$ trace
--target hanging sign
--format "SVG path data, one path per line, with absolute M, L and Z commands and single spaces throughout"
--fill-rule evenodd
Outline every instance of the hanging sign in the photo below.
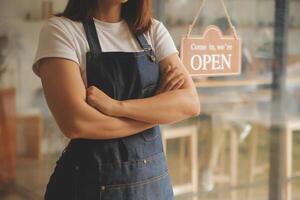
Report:
M 188 70 L 191 76 L 208 76 L 235 75 L 240 74 L 241 70 L 241 39 L 232 35 L 226 35 L 224 36 L 220 29 L 216 26 L 208 26 L 202 37 L 198 36 L 183 37 L 181 43 L 181 59 L 183 63 Z
M 216 26 L 208 26 L 202 36 L 191 36 L 192 30 L 207 0 L 203 0 L 201 6 L 198 11 L 192 23 L 189 27 L 187 35 L 182 38 L 181 43 L 181 59 L 183 63 L 189 72 L 191 76 L 221 76 L 236 75 L 240 74 L 241 70 L 242 50 L 242 41 L 238 36 L 235 28 L 232 23 L 227 9 L 224 0 L 220 0 L 226 15 L 228 23 L 232 31 L 232 35 L 224 35 L 220 29 Z

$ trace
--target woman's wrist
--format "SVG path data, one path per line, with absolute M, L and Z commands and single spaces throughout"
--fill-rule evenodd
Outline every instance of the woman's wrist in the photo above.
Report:
M 116 105 L 114 111 L 114 116 L 119 117 L 124 117 L 125 115 L 126 108 L 126 104 L 125 101 L 120 101 L 116 100 Z

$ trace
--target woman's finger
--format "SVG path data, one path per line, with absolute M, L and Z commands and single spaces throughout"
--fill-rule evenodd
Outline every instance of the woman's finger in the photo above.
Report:
M 166 75 L 172 68 L 171 64 L 170 66 L 169 64 L 162 72 L 162 74 L 160 78 L 159 84 L 159 88 L 162 89 L 164 88 L 166 84 L 165 79 L 166 79 Z
M 174 68 L 170 65 L 168 65 L 165 70 L 164 70 L 162 75 L 162 79 L 165 79 L 167 75 L 171 70 L 172 72 L 172 68 Z
M 176 86 L 177 82 L 184 78 L 183 74 L 181 73 L 180 73 L 174 77 L 172 77 L 174 78 L 170 80 L 167 85 L 166 88 L 167 91 L 171 90 L 174 86 L 175 84 Z
M 170 71 L 166 74 L 165 81 L 168 82 L 170 81 L 180 73 L 181 72 L 179 72 L 177 67 L 173 67 L 171 71 Z
M 175 68 L 177 67 L 173 67 L 168 73 L 166 73 L 162 79 L 162 88 L 166 88 L 166 87 L 172 79 L 174 79 L 179 73 L 177 69 Z
M 174 86 L 169 89 L 171 90 L 175 90 L 180 88 L 184 83 L 184 79 L 183 78 L 179 80 Z

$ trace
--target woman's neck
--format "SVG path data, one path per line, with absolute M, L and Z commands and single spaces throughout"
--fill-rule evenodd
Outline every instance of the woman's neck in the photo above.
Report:
M 100 1 L 99 3 L 99 7 L 95 14 L 95 18 L 105 22 L 111 22 L 109 23 L 119 22 L 121 19 L 121 8 L 122 4 L 117 4 L 109 3 L 109 1 Z

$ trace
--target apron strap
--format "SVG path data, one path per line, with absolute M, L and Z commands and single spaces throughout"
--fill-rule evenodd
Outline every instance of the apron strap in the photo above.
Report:
M 83 20 L 83 25 L 86 35 L 89 46 L 91 51 L 97 53 L 101 53 L 102 51 L 101 47 L 97 33 L 94 21 L 92 17 L 88 17 L 84 22 Z
M 137 35 L 137 34 L 135 35 L 137 40 L 142 48 L 146 51 L 152 50 L 151 44 L 150 46 L 149 44 L 144 35 L 145 34 L 141 34 Z
M 138 34 L 140 35 L 135 35 L 137 40 L 142 48 L 143 48 L 145 52 L 147 52 L 148 57 L 149 57 L 152 62 L 156 62 L 156 57 L 151 46 L 150 44 L 149 46 L 149 44 L 144 35 L 145 34 Z

